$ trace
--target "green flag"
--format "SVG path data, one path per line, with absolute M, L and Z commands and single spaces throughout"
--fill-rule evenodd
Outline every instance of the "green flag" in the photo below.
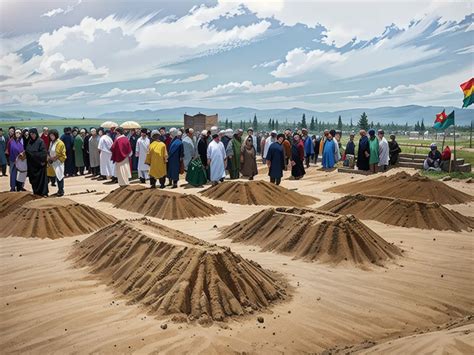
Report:
M 455 121 L 455 115 L 453 110 L 451 113 L 444 118 L 443 118 L 440 120 L 437 116 L 437 123 L 436 121 L 433 127 L 434 128 L 437 130 L 444 130 L 448 128 L 449 126 L 454 125 Z

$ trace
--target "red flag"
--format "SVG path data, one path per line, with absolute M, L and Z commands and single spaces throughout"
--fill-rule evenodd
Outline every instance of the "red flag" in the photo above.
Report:
M 445 111 L 444 109 L 441 113 L 437 114 L 436 113 L 436 118 L 434 123 L 440 122 L 441 124 L 447 117 L 447 116 L 445 112 Z

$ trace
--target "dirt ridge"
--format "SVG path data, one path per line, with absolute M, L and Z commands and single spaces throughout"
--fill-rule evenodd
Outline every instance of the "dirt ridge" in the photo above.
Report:
M 0 218 L 5 216 L 25 203 L 39 198 L 39 197 L 29 192 L 2 192 L 0 200 Z

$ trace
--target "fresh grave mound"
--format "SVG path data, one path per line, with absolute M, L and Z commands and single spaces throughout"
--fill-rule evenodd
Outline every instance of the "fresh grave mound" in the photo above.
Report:
M 325 191 L 340 193 L 353 194 L 358 192 L 362 192 L 367 195 L 374 195 L 408 199 L 427 202 L 437 202 L 443 204 L 460 204 L 474 201 L 474 196 L 469 195 L 453 188 L 440 181 L 434 180 L 418 174 L 411 175 L 405 172 L 400 172 L 390 176 L 381 176 L 373 179 L 341 185 L 329 188 Z
M 25 203 L 39 198 L 39 197 L 29 192 L 2 192 L 0 199 L 0 218 L 5 216 L 10 213 L 17 208 L 21 206 Z
M 280 186 L 264 181 L 227 181 L 211 187 L 201 192 L 203 196 L 217 200 L 221 200 L 232 203 L 246 205 L 262 205 L 285 206 L 294 206 L 303 207 L 313 204 L 320 200 L 314 197 L 303 195 Z
M 149 188 L 138 185 L 125 186 L 113 191 L 100 201 L 112 203 L 115 207 L 157 218 L 166 219 L 180 219 L 206 217 L 213 215 L 224 213 L 223 209 L 212 205 L 206 202 L 194 195 L 183 194 Z
M 2 227 L 0 231 L 0 237 L 16 236 L 28 238 L 48 238 L 53 239 L 91 233 L 105 226 L 115 222 L 115 218 L 86 205 L 80 204 L 66 198 L 42 198 L 25 203 L 8 215 L 0 219 L 0 224 Z
M 148 221 L 139 220 L 135 221 L 123 221 L 103 229 L 76 245 L 72 255 L 79 266 L 89 266 L 92 273 L 98 274 L 99 278 L 125 296 L 130 302 L 143 305 L 150 314 L 183 317 L 201 322 L 216 320 L 221 321 L 227 317 L 243 315 L 267 308 L 272 302 L 286 298 L 285 286 L 273 273 L 262 268 L 254 262 L 246 260 L 226 248 L 219 247 L 161 225 Z
M 403 199 L 355 194 L 357 195 L 349 195 L 330 202 L 319 208 L 323 210 L 341 214 L 352 214 L 358 218 L 375 220 L 387 224 L 405 227 L 411 227 L 424 229 L 447 230 L 459 231 L 464 230 L 470 231 L 474 226 L 474 218 L 465 216 L 457 212 L 446 208 L 438 203 L 422 202 Z
M 361 267 L 371 264 L 382 265 L 387 261 L 401 255 L 401 251 L 395 246 L 387 242 L 353 216 L 340 215 L 328 212 L 311 209 L 291 208 L 269 208 L 261 211 L 242 221 L 223 229 L 222 237 L 229 238 L 236 242 L 261 246 L 262 251 L 274 251 L 300 258 L 306 261 L 318 261 L 332 264 L 336 264 L 346 261 Z

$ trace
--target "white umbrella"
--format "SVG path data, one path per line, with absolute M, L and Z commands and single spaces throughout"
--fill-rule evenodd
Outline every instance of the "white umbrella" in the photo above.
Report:
M 118 124 L 112 121 L 107 121 L 101 124 L 102 129 L 103 128 L 105 128 L 109 129 L 113 127 L 118 127 Z
M 141 125 L 138 123 L 134 121 L 127 121 L 123 123 L 119 126 L 125 129 L 137 129 L 141 128 Z

